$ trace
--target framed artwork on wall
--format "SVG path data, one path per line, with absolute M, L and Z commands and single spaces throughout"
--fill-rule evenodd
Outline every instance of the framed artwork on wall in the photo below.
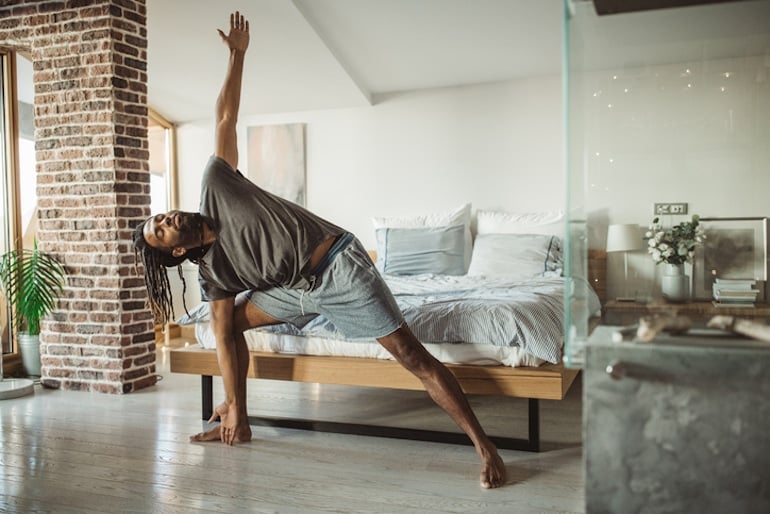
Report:
M 712 288 L 715 278 L 756 280 L 762 290 L 768 274 L 768 217 L 744 217 L 742 218 L 700 218 L 706 238 L 703 244 L 696 247 L 693 262 L 693 298 L 702 300 L 712 299 L 713 293 Z
M 247 175 L 250 180 L 269 192 L 303 206 L 306 206 L 305 124 L 296 123 L 247 127 Z

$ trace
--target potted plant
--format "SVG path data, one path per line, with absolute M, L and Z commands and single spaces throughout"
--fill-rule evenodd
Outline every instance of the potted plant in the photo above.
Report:
M 689 297 L 689 277 L 684 274 L 684 264 L 692 262 L 695 247 L 704 241 L 705 235 L 698 215 L 693 215 L 690 221 L 684 221 L 670 228 L 664 228 L 656 216 L 643 238 L 648 241 L 648 250 L 656 264 L 664 264 L 666 268 L 662 277 L 661 289 L 663 295 L 667 300 L 677 302 L 686 301 Z
M 39 337 L 41 319 L 52 311 L 63 290 L 65 269 L 52 255 L 39 251 L 36 239 L 32 249 L 11 250 L 0 256 L 0 287 L 13 307 L 14 324 L 25 370 L 28 375 L 40 376 L 40 367 Z

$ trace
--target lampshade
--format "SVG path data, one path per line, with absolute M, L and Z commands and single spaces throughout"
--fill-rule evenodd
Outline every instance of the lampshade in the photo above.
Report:
M 606 252 L 630 251 L 644 249 L 644 241 L 638 224 L 611 224 L 608 228 L 606 247 Z

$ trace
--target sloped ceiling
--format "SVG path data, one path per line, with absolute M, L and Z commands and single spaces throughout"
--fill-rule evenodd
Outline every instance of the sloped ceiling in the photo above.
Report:
M 379 95 L 406 90 L 465 85 L 508 80 L 521 77 L 560 73 L 562 68 L 564 9 L 562 0 L 147 0 L 148 26 L 148 98 L 150 105 L 173 123 L 212 118 L 215 98 L 223 80 L 227 54 L 215 29 L 227 29 L 230 12 L 238 10 L 250 20 L 251 42 L 245 67 L 241 111 L 242 116 L 310 110 L 336 109 L 376 104 Z M 587 68 L 636 67 L 650 63 L 681 62 L 749 54 L 766 55 L 770 67 L 770 0 L 752 0 L 591 18 L 572 29 L 583 48 L 579 65 Z M 592 8 L 589 2 L 575 0 L 580 8 Z
M 174 123 L 211 117 L 228 56 L 215 29 L 227 29 L 229 12 L 238 10 L 250 20 L 251 41 L 245 69 L 241 111 L 242 115 L 363 106 L 375 103 L 378 93 L 506 80 L 519 76 L 560 72 L 562 0 L 223 0 L 147 0 L 149 104 Z

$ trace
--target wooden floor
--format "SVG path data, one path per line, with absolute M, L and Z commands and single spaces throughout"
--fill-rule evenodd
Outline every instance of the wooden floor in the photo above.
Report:
M 34 395 L 0 402 L 0 512 L 53 512 L 57 513 L 124 512 L 277 512 L 498 513 L 584 512 L 581 431 L 581 381 L 579 376 L 564 401 L 541 401 L 541 453 L 501 450 L 510 481 L 502 489 L 484 490 L 478 485 L 478 460 L 472 447 L 253 426 L 254 442 L 229 448 L 219 443 L 190 444 L 187 437 L 206 426 L 200 419 L 200 384 L 197 376 L 170 374 L 164 350 L 158 355 L 158 372 L 164 378 L 154 387 L 124 396 L 48 390 L 36 386 Z M 268 415 L 282 415 L 447 430 L 455 429 L 448 417 L 420 392 L 250 380 L 249 387 L 250 412 Z M 471 402 L 489 434 L 526 437 L 526 400 L 472 397 Z M 215 401 L 220 400 L 221 383 L 215 378 Z

